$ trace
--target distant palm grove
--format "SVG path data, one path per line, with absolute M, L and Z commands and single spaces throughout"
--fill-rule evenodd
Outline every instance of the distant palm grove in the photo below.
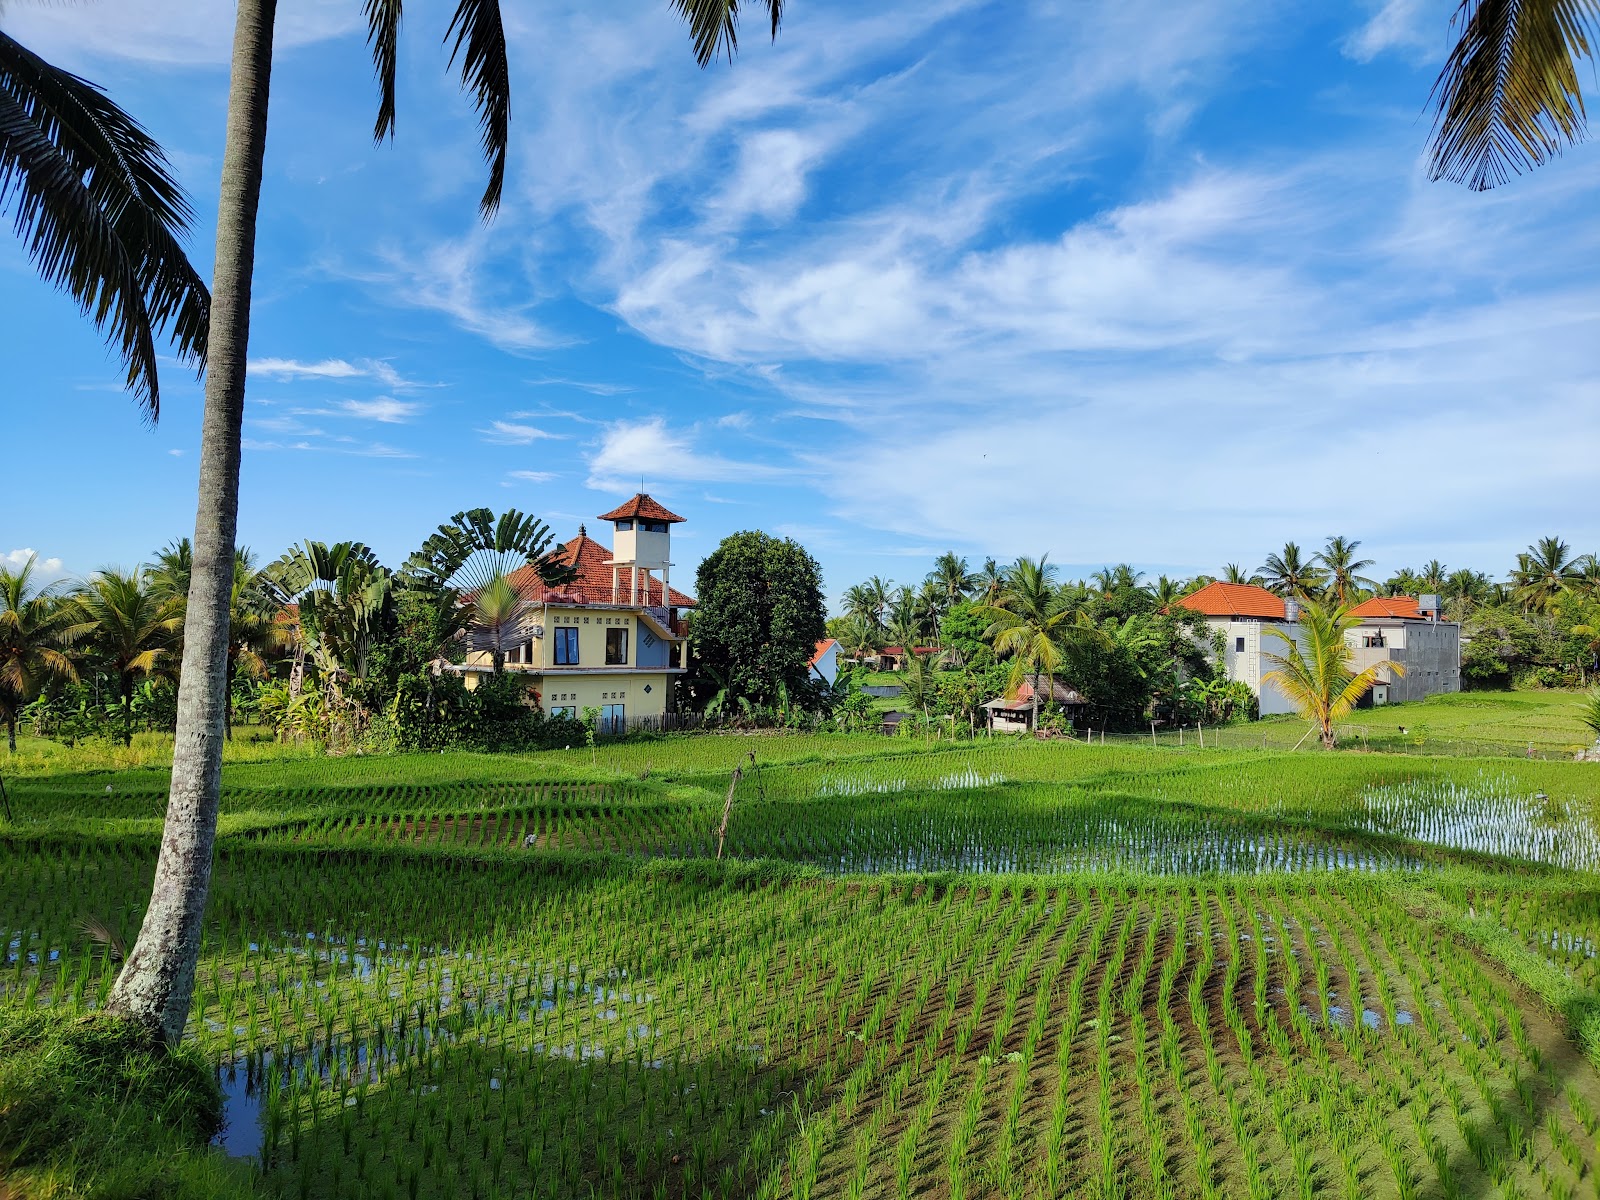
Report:
M 860 686 L 890 668 L 904 730 L 979 727 L 987 701 L 1023 696 L 1042 730 L 1072 728 L 1055 700 L 1068 686 L 1080 701 L 1071 718 L 1096 730 L 1221 722 L 1253 715 L 1251 689 L 1224 677 L 1218 648 L 1200 616 L 1175 603 L 1214 581 L 1249 584 L 1335 612 L 1372 596 L 1440 595 L 1445 618 L 1463 623 L 1462 679 L 1467 688 L 1588 686 L 1600 661 L 1600 559 L 1548 536 L 1527 547 L 1502 578 L 1433 561 L 1376 579 L 1358 541 L 1333 536 L 1315 553 L 1289 542 L 1252 571 L 1230 562 L 1216 575 L 1149 580 L 1126 563 L 1108 567 L 1086 579 L 1064 580 L 1048 556 L 978 566 L 949 552 L 915 585 L 896 585 L 878 575 L 844 589 L 841 614 L 826 623 L 846 665 L 836 681 L 805 680 L 802 647 L 792 650 L 786 687 L 741 690 L 723 658 L 710 671 L 693 658 L 673 705 L 687 718 L 845 728 L 875 728 L 883 715 Z M 464 745 L 487 749 L 582 744 L 595 733 L 594 713 L 546 716 L 507 674 L 470 691 L 443 666 L 462 662 L 473 630 L 479 642 L 515 622 L 516 599 L 503 584 L 509 572 L 531 564 L 559 583 L 549 530 L 533 518 L 476 510 L 455 515 L 397 570 L 384 566 L 362 542 L 302 543 L 268 563 L 242 548 L 236 556 L 231 602 L 228 721 L 245 721 L 278 739 L 374 749 Z M 41 581 L 33 562 L 0 571 L 0 722 L 14 751 L 19 730 L 69 743 L 98 737 L 129 743 L 136 732 L 173 729 L 192 554 L 180 538 L 131 571 L 108 567 L 77 581 Z

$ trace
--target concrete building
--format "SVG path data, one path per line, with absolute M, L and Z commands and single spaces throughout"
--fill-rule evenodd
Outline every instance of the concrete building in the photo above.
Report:
M 1262 587 L 1220 582 L 1212 583 L 1175 603 L 1203 615 L 1209 628 L 1223 637 L 1223 667 L 1227 678 L 1244 682 L 1258 698 L 1261 716 L 1293 712 L 1295 707 L 1273 682 L 1263 682 L 1263 677 L 1274 669 L 1263 657 L 1264 651 L 1282 655 L 1288 649 L 1283 640 L 1270 632 L 1276 629 L 1299 641 L 1296 606 Z
M 527 678 L 531 700 L 550 714 L 581 716 L 585 707 L 599 710 L 601 732 L 660 726 L 669 710 L 672 678 L 686 670 L 688 647 L 681 611 L 695 606 L 695 599 L 670 587 L 670 527 L 685 520 L 642 493 L 597 519 L 612 523 L 614 550 L 589 537 L 584 526 L 557 551 L 560 560 L 577 571 L 572 583 L 548 589 L 531 566 L 507 577 L 523 600 L 518 640 L 506 654 L 506 669 Z M 470 687 L 492 668 L 492 653 L 479 647 L 469 654 L 462 670 Z
M 1426 595 L 1418 597 L 1380 597 L 1363 602 L 1349 610 L 1361 622 L 1345 635 L 1353 653 L 1353 666 L 1358 672 L 1371 665 L 1398 662 L 1406 668 L 1403 676 L 1388 673 L 1387 688 L 1375 688 L 1367 703 L 1373 704 L 1394 703 L 1416 700 L 1435 694 L 1461 691 L 1461 632 L 1459 623 L 1440 620 L 1440 597 Z

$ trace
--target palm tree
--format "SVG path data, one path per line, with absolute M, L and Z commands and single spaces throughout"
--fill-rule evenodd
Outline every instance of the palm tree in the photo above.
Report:
M 1426 563 L 1417 574 L 1417 582 L 1420 589 L 1429 593 L 1442 594 L 1445 582 L 1450 573 L 1444 564 L 1439 559 L 1433 559 Z
M 1585 594 L 1592 599 L 1600 599 L 1600 555 L 1588 553 L 1575 560 L 1574 567 L 1580 574 L 1578 585 Z
M 1323 550 L 1314 556 L 1314 560 L 1326 572 L 1325 593 L 1341 606 L 1347 606 L 1362 588 L 1377 589 L 1375 581 L 1359 573 L 1375 564 L 1373 559 L 1356 559 L 1356 551 L 1361 542 L 1339 536 L 1329 537 Z
M 233 736 L 234 686 L 241 673 L 258 680 L 268 675 L 267 654 L 289 648 L 293 636 L 277 618 L 276 606 L 272 603 L 265 573 L 256 569 L 254 557 L 248 548 L 241 547 L 236 553 L 234 579 L 230 597 L 228 692 L 225 714 L 225 737 L 231 741 Z
M 66 636 L 74 644 L 85 642 L 89 659 L 100 664 L 115 677 L 122 714 L 124 746 L 131 745 L 133 692 L 137 677 L 153 675 L 167 660 L 182 627 L 181 609 L 177 601 L 162 596 L 151 584 L 148 573 L 141 567 L 129 572 L 107 567 L 93 575 L 69 597 Z
M 1311 561 L 1304 559 L 1299 545 L 1291 541 L 1286 543 L 1281 552 L 1269 554 L 1260 571 L 1268 589 L 1285 598 L 1297 598 L 1315 595 L 1324 585 L 1325 573 Z
M 1157 580 L 1154 584 L 1147 585 L 1145 590 L 1161 608 L 1165 608 L 1183 595 L 1182 586 L 1178 581 L 1174 580 L 1163 574 Z
M 219 206 L 194 552 L 194 575 L 187 615 L 170 799 L 151 897 L 141 930 L 108 997 L 107 1008 L 142 1023 L 176 1044 L 187 1020 L 208 890 L 220 787 L 221 741 L 227 690 L 228 625 L 239 492 L 239 470 L 256 228 L 264 163 L 276 0 L 237 0 Z M 452 63 L 460 56 L 462 86 L 472 93 L 490 173 L 479 208 L 486 219 L 497 211 L 503 187 L 509 124 L 509 69 L 499 0 L 459 0 L 445 38 L 454 38 Z M 381 91 L 374 137 L 391 136 L 395 125 L 395 85 L 402 0 L 365 0 L 370 42 Z M 736 49 L 741 0 L 672 0 L 689 25 L 696 60 L 703 66 Z M 776 37 L 783 0 L 760 0 Z
M 991 641 L 997 658 L 1011 658 L 1006 697 L 1014 701 L 1029 676 L 1046 675 L 1049 695 L 1053 697 L 1055 677 L 1064 660 L 1061 642 L 1073 629 L 1074 612 L 1062 605 L 1055 583 L 1056 569 L 1044 554 L 1037 561 L 1020 557 L 1007 572 L 1007 582 L 996 602 L 979 606 L 978 613 L 991 623 L 984 636 Z M 1032 689 L 1031 720 L 1036 728 L 1040 705 L 1038 687 Z
M 1384 671 L 1396 676 L 1405 674 L 1404 664 L 1393 662 L 1374 664 L 1357 673 L 1353 669 L 1353 653 L 1345 634 L 1358 623 L 1348 615 L 1347 605 L 1332 606 L 1309 600 L 1302 608 L 1300 619 L 1294 631 L 1271 626 L 1267 632 L 1286 644 L 1284 654 L 1263 650 L 1263 658 L 1275 668 L 1263 676 L 1263 683 L 1274 682 L 1307 720 L 1317 725 L 1324 748 L 1333 749 L 1336 740 L 1335 727 L 1383 676 Z
M 67 621 L 67 608 L 58 602 L 51 585 L 35 588 L 31 584 L 37 556 L 31 554 L 18 569 L 0 565 L 0 717 L 6 724 L 10 754 L 17 752 L 16 725 L 19 713 L 52 679 L 76 680 L 76 669 L 61 648 Z
M 160 401 L 156 342 L 168 335 L 181 361 L 200 369 L 205 360 L 210 299 L 206 286 L 186 258 L 181 245 L 193 216 L 188 200 L 171 175 L 163 151 L 140 126 L 93 83 L 51 65 L 0 30 L 0 210 L 15 205 L 17 231 L 41 277 L 68 294 L 116 348 L 126 369 L 126 384 L 152 421 L 159 416 Z
M 188 537 L 179 537 L 157 552 L 150 570 L 151 585 L 166 598 L 173 598 L 186 602 L 193 568 L 192 544 Z
M 1518 556 L 1518 564 L 1513 573 L 1514 598 L 1528 610 L 1546 612 L 1561 594 L 1582 582 L 1583 573 L 1568 544 L 1559 537 L 1543 537 Z
M 992 604 L 998 599 L 1006 580 L 1006 572 L 993 557 L 987 557 L 982 568 L 976 574 L 975 588 L 977 597 L 981 602 Z
M 1442 594 L 1452 607 L 1453 615 L 1458 619 L 1471 612 L 1474 607 L 1488 599 L 1491 593 L 1491 584 L 1486 574 L 1463 568 L 1452 573 L 1443 581 Z
M 1586 124 L 1577 71 L 1577 58 L 1594 56 L 1594 43 L 1600 39 L 1600 6 L 1593 0 L 1462 0 L 1451 24 L 1460 26 L 1461 35 L 1433 88 L 1437 111 L 1430 147 L 1430 174 L 1485 191 L 1538 164 L 1585 137 Z
M 381 631 L 392 601 L 392 576 L 367 546 L 358 542 L 323 543 L 309 540 L 291 549 L 261 572 L 261 583 L 277 606 L 297 608 L 299 635 L 324 681 L 331 686 L 337 702 L 344 680 L 365 678 L 368 657 Z
M 404 573 L 423 587 L 448 592 L 471 609 L 467 624 L 473 630 L 474 648 L 491 652 L 493 672 L 503 671 L 507 648 L 530 637 L 533 607 L 510 582 L 511 573 L 525 567 L 534 569 L 543 584 L 552 588 L 575 578 L 575 569 L 552 552 L 556 542 L 546 523 L 512 508 L 498 518 L 486 507 L 456 513 L 449 523 L 441 525 L 408 560 Z
M 1249 573 L 1237 563 L 1230 562 L 1224 565 L 1222 579 L 1226 583 L 1254 586 L 1264 586 L 1265 580 L 1262 575 Z
M 941 597 L 946 608 L 967 599 L 978 585 L 979 577 L 970 570 L 967 559 L 952 552 L 947 552 L 938 557 L 926 580 Z

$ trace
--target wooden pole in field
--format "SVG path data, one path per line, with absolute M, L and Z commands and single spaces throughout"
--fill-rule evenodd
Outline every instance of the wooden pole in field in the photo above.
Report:
M 11 808 L 8 795 L 5 788 L 3 777 L 0 777 L 0 804 L 3 804 L 8 825 L 14 823 L 14 819 Z
M 743 768 L 735 768 L 731 777 L 718 834 L 718 843 L 717 860 L 722 860 L 724 843 L 732 805 L 736 788 L 743 776 Z

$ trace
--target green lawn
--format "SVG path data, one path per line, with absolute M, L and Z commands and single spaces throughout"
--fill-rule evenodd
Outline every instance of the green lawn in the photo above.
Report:
M 216 1066 L 229 1099 L 228 1153 L 254 1156 L 257 1192 L 272 1197 L 778 1197 L 1549 1196 L 1589 1195 L 1600 1166 L 1600 768 L 1580 763 L 1460 756 L 1174 746 L 725 734 L 517 756 L 276 757 L 227 765 L 216 873 L 189 1034 L 192 1051 Z M 65 759 L 11 784 L 18 822 L 0 829 L 0 1012 L 92 1012 L 117 968 L 83 930 L 90 915 L 131 937 L 147 897 L 164 793 L 161 770 Z M 1473 708 L 1469 696 L 1389 712 L 1447 715 L 1462 738 L 1521 713 L 1525 732 L 1559 712 L 1514 696 Z M 721 862 L 716 831 L 734 768 L 742 769 Z M 7 1099 L 0 1095 L 0 1173 L 5 1169 Z

